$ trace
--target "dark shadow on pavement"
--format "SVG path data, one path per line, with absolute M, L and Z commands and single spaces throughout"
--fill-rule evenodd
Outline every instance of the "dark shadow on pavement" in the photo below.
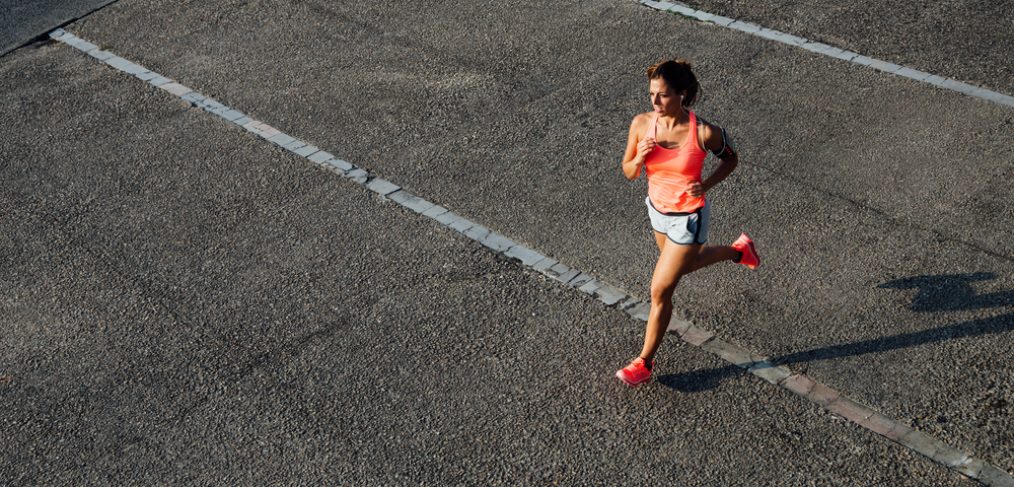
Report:
M 882 352 L 960 338 L 1002 333 L 1014 330 L 1014 312 L 995 317 L 968 321 L 939 328 L 844 344 L 829 346 L 780 356 L 769 359 L 775 365 L 803 364 L 814 361 Z M 911 307 L 914 312 L 964 310 L 1008 306 L 1014 306 L 1014 291 L 977 295 L 968 283 L 995 278 L 995 273 L 975 273 L 953 275 L 923 276 L 893 281 L 877 286 L 889 289 L 919 289 Z M 659 376 L 657 382 L 681 392 L 699 392 L 717 387 L 722 380 L 746 373 L 745 369 L 731 364 L 723 367 Z
M 949 311 L 979 309 L 1008 306 L 1014 306 L 1014 291 L 1005 291 L 978 295 L 970 283 L 980 281 L 990 280 L 996 277 L 995 273 L 980 272 L 974 273 L 927 276 L 920 276 L 892 281 L 879 285 L 878 288 L 893 289 L 918 289 L 910 307 L 913 311 L 922 312 Z

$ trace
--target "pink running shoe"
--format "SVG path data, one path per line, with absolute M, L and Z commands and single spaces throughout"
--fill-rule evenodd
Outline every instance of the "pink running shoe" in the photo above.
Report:
M 738 239 L 731 245 L 734 249 L 742 253 L 740 263 L 745 265 L 752 270 L 760 266 L 760 259 L 757 253 L 752 239 L 743 232 Z
M 629 386 L 634 387 L 649 380 L 651 376 L 651 370 L 646 366 L 646 362 L 642 358 L 638 357 L 632 361 L 625 367 L 617 371 L 615 375 Z

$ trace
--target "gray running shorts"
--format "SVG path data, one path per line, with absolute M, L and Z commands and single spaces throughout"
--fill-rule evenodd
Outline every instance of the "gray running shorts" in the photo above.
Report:
M 710 200 L 706 200 L 705 206 L 691 213 L 662 213 L 655 209 L 649 198 L 645 198 L 645 203 L 647 207 L 652 229 L 656 232 L 665 234 L 672 242 L 683 245 L 705 244 L 707 240 L 710 216 Z

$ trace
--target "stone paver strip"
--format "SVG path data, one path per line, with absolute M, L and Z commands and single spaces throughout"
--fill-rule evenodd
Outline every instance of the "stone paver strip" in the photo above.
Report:
M 101 61 L 106 61 L 110 59 L 114 56 L 113 54 L 103 50 L 96 49 L 89 52 L 87 54 Z
M 574 278 L 567 282 L 568 286 L 576 288 L 579 288 L 586 283 L 592 280 L 594 278 L 590 275 L 586 274 L 580 271 Z
M 741 368 L 748 368 L 752 362 L 750 352 L 738 346 L 717 338 L 711 338 L 700 347 L 717 355 L 724 360 Z
M 295 140 L 294 138 L 284 133 L 279 133 L 275 135 L 267 139 L 267 140 L 276 144 L 280 146 L 283 146 Z
M 872 65 L 875 59 L 860 54 L 852 59 L 851 62 L 864 66 L 868 66 Z
M 629 296 L 623 291 L 608 284 L 603 283 L 595 290 L 594 295 L 607 306 L 613 306 Z
M 448 227 L 459 232 L 459 233 L 463 233 L 474 225 L 471 221 L 467 219 L 462 217 L 458 217 L 455 221 L 448 225 Z
M 543 272 L 559 262 L 557 260 L 550 257 L 544 257 L 543 259 L 533 264 L 532 267 L 535 270 L 539 272 Z
M 562 263 L 557 262 L 547 268 L 544 274 L 548 275 L 552 277 L 556 278 L 571 270 L 569 267 Z
M 839 398 L 841 394 L 836 390 L 832 389 L 818 382 L 814 382 L 813 386 L 806 396 L 810 400 L 822 406 L 826 406 Z
M 937 453 L 941 446 L 947 447 L 933 438 L 918 430 L 911 430 L 899 438 L 899 442 L 911 449 L 931 458 Z
M 987 485 L 993 486 L 1014 487 L 1014 480 L 1008 473 L 988 464 L 984 464 L 975 478 L 976 478 Z
M 402 203 L 402 205 L 411 210 L 415 212 L 420 214 L 429 209 L 436 205 L 435 204 L 427 200 L 417 196 L 413 196 L 415 197 L 409 199 Z
M 464 235 L 476 241 L 480 241 L 490 234 L 490 230 L 486 227 L 478 224 L 474 224 L 462 232 Z
M 625 310 L 633 319 L 643 322 L 647 321 L 649 317 L 650 307 L 650 303 L 639 302 Z
M 282 146 L 282 147 L 287 150 L 294 152 L 298 149 L 307 146 L 305 142 L 299 139 L 295 139 L 291 142 Z M 224 119 L 224 116 L 228 111 L 222 113 Z
M 97 49 L 96 45 L 82 39 L 76 37 L 70 42 L 72 46 L 86 53 Z
M 569 282 L 580 274 L 580 271 L 573 269 L 568 268 L 565 272 L 561 273 L 555 278 L 565 284 Z
M 439 205 L 435 205 L 422 213 L 422 215 L 428 217 L 435 218 L 450 211 L 446 208 Z
M 485 246 L 499 253 L 503 253 L 516 244 L 515 242 L 504 236 L 497 233 L 491 232 L 479 242 Z
M 171 82 L 159 86 L 159 88 L 179 97 L 183 95 L 192 91 L 187 87 L 175 82 Z
M 673 333 L 681 337 L 692 326 L 692 322 L 675 317 L 671 317 L 670 321 L 667 327 L 667 333 Z
M 617 305 L 618 309 L 625 311 L 640 303 L 641 301 L 631 296 L 628 296 L 627 298 Z
M 355 166 L 348 162 L 341 159 L 332 158 L 325 161 L 324 163 L 334 168 L 339 171 L 344 172 L 350 171 L 356 168 Z
M 806 397 L 813 388 L 815 384 L 813 380 L 804 375 L 798 374 L 794 374 L 781 383 L 785 388 L 799 395 Z
M 334 156 L 328 152 L 322 150 L 317 152 L 310 155 L 308 159 L 313 162 L 322 163 L 330 159 L 334 158 Z
M 726 27 L 752 34 L 757 32 L 762 28 L 758 25 L 753 23 L 736 20 Z
M 603 286 L 601 282 L 595 279 L 591 279 L 578 287 L 578 291 L 582 292 L 591 296 L 594 296 L 594 292 L 600 287 Z
M 690 344 L 700 347 L 710 340 L 715 336 L 713 332 L 691 325 L 681 337 L 682 340 Z
M 894 73 L 900 76 L 904 76 L 918 81 L 922 81 L 927 78 L 930 74 L 923 71 L 917 70 L 907 67 L 903 67 Z
M 776 366 L 770 362 L 766 361 L 755 362 L 748 370 L 752 374 L 774 385 L 780 385 L 788 378 L 792 375 L 791 370 L 784 366 Z
M 545 256 L 538 252 L 522 245 L 513 245 L 505 254 L 506 256 L 520 260 L 524 266 L 531 266 L 545 258 Z
M 897 422 L 890 418 L 879 413 L 875 413 L 870 417 L 859 424 L 867 429 L 883 436 L 887 436 L 887 434 L 897 426 Z
M 198 103 L 204 99 L 203 95 L 199 93 L 191 91 L 180 97 L 183 100 L 189 102 L 193 106 L 198 106 Z
M 365 185 L 369 189 L 381 195 L 385 196 L 398 190 L 400 187 L 386 180 L 378 178 L 375 178 Z
M 869 66 L 871 68 L 890 73 L 892 73 L 902 68 L 901 66 L 896 64 L 876 59 L 873 59 Z
M 830 411 L 858 424 L 860 424 L 870 418 L 875 412 L 871 409 L 848 398 L 844 397 L 839 397 L 825 407 Z
M 360 184 L 364 184 L 368 182 L 369 178 L 369 173 L 361 168 L 355 168 L 343 174 L 344 176 Z
M 449 211 L 442 214 L 436 216 L 434 219 L 439 223 L 446 226 L 450 226 L 450 224 L 460 218 L 456 213 Z M 432 210 L 427 211 L 433 211 Z
M 311 145 L 306 145 L 294 151 L 293 152 L 297 155 L 303 157 L 307 157 L 312 154 L 319 151 L 318 147 Z M 238 123 L 238 120 L 235 121 Z
M 1014 96 L 1011 96 L 999 93 L 994 92 L 990 92 L 981 96 L 986 100 L 1009 105 L 1014 106 Z
M 159 75 L 149 81 L 149 84 L 154 85 L 152 86 L 158 87 L 168 83 L 172 82 L 172 79 Z
M 245 116 L 243 113 L 237 110 L 230 109 L 222 113 L 222 117 L 230 121 L 235 121 Z
M 281 133 L 278 129 L 266 124 L 262 124 L 261 129 L 259 133 L 260 136 L 265 139 L 269 139 Z

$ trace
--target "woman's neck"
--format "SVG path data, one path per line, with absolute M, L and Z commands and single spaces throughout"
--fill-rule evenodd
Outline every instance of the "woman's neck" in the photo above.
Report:
M 662 113 L 658 118 L 659 124 L 664 128 L 668 130 L 673 128 L 677 125 L 687 123 L 689 120 L 689 116 L 686 110 L 680 107 L 677 113 L 670 114 L 668 113 Z

